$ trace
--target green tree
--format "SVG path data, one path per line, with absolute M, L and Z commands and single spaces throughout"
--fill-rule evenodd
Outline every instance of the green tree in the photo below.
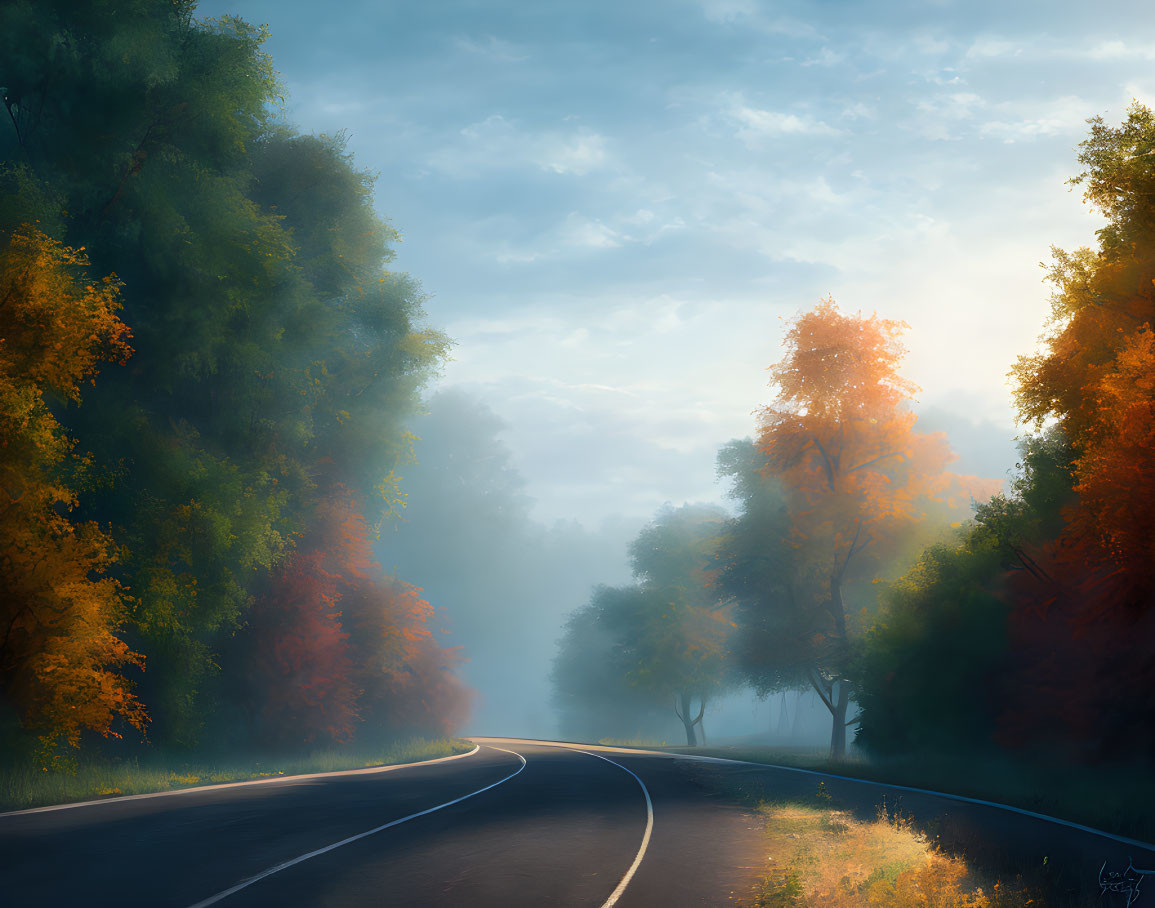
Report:
M 928 750 L 955 753 L 989 750 L 1000 740 L 1006 704 L 1019 698 L 1024 654 L 1012 647 L 1012 619 L 1019 577 L 1044 582 L 1045 549 L 1063 526 L 1062 511 L 1073 503 L 1070 467 L 1073 453 L 1061 431 L 1056 428 L 1021 442 L 1019 469 L 1008 494 L 998 494 L 977 508 L 974 522 L 958 529 L 952 540 L 929 547 L 906 576 L 887 590 L 885 608 L 877 623 L 866 632 L 852 671 L 861 712 L 858 741 L 877 753 L 908 753 Z M 1035 714 L 1049 714 L 1063 706 L 1045 697 L 1034 699 Z
M 729 642 L 732 625 L 728 609 L 715 588 L 715 545 L 726 514 L 716 507 L 686 505 L 679 509 L 665 508 L 629 547 L 637 585 L 623 588 L 600 587 L 589 604 L 572 616 L 555 665 L 554 681 L 561 704 L 595 700 L 610 703 L 624 691 L 642 692 L 646 703 L 671 703 L 684 729 L 688 745 L 697 745 L 708 702 L 730 683 Z
M 373 179 L 355 167 L 340 138 L 300 136 L 280 119 L 281 89 L 263 45 L 265 32 L 235 18 L 197 21 L 192 0 L 49 0 L 0 5 L 0 79 L 7 116 L 0 124 L 0 178 L 17 193 L 0 205 L 2 218 L 38 219 L 60 239 L 84 248 L 99 272 L 115 271 L 124 283 L 122 316 L 133 332 L 136 354 L 126 367 L 107 369 L 81 410 L 68 412 L 66 428 L 93 457 L 103 488 L 83 498 L 78 515 L 106 523 L 125 554 L 114 573 L 135 597 L 126 632 L 151 666 L 138 692 L 153 708 L 155 737 L 162 741 L 192 744 L 212 703 L 214 687 L 225 693 L 216 655 L 243 627 L 246 612 L 304 531 L 318 501 L 340 485 L 357 491 L 374 526 L 395 510 L 400 496 L 395 468 L 411 447 L 402 422 L 417 406 L 417 393 L 447 351 L 447 339 L 422 325 L 423 294 L 414 280 L 387 270 L 395 233 L 372 210 Z

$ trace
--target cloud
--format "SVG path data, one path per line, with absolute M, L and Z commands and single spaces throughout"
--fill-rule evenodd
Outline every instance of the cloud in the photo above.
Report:
M 543 169 L 552 171 L 559 174 L 572 174 L 583 176 L 606 165 L 608 159 L 605 136 L 584 132 L 565 136 L 553 135 L 542 138 L 540 150 L 535 156 L 536 163 Z
M 1149 43 L 1136 45 L 1127 43 L 1121 40 L 1101 41 L 1083 53 L 1088 59 L 1105 61 L 1128 60 L 1155 60 L 1155 44 Z
M 430 155 L 428 165 L 435 170 L 458 179 L 479 178 L 495 170 L 523 170 L 528 168 L 560 175 L 584 176 L 607 167 L 611 164 L 605 137 L 584 127 L 566 129 L 528 129 L 500 114 L 494 114 L 484 119 L 461 128 L 457 134 Z
M 821 66 L 825 67 L 834 66 L 845 62 L 847 58 L 844 54 L 833 51 L 830 47 L 823 46 L 818 54 L 803 61 L 800 65 L 804 67 L 817 66 Z
M 1020 41 L 991 36 L 983 36 L 974 41 L 966 51 L 965 58 L 975 60 L 1016 57 L 1022 55 L 1025 45 Z
M 529 59 L 529 55 L 524 47 L 491 35 L 486 35 L 480 38 L 474 38 L 463 36 L 456 36 L 451 43 L 458 49 L 472 55 L 494 61 L 505 63 L 516 63 L 523 62 Z
M 756 15 L 758 11 L 758 6 L 755 0 L 700 0 L 700 5 L 705 18 L 711 22 L 728 23 L 743 19 L 748 19 Z
M 1009 118 L 986 121 L 980 128 L 980 135 L 1003 139 L 1007 143 L 1041 137 L 1061 135 L 1079 135 L 1085 131 L 1084 121 L 1091 106 L 1086 100 L 1076 96 L 1067 96 L 1028 106 L 1020 102 L 999 104 L 995 110 L 1009 114 Z
M 599 249 L 617 248 L 622 245 L 622 236 L 599 220 L 587 218 L 575 212 L 570 213 L 561 232 L 563 245 Z
M 741 95 L 729 95 L 722 115 L 735 129 L 735 135 L 749 147 L 757 146 L 766 140 L 780 137 L 831 136 L 839 134 L 839 130 L 819 120 L 795 113 L 761 109 L 748 104 Z
M 663 217 L 648 209 L 639 209 L 631 214 L 611 213 L 599 218 L 576 211 L 569 212 L 561 221 L 538 233 L 521 245 L 507 238 L 499 238 L 504 227 L 498 223 L 491 224 L 489 228 L 478 232 L 480 240 L 478 254 L 491 256 L 501 265 L 520 265 L 570 259 L 629 246 L 651 246 L 669 234 L 687 229 L 686 222 L 679 217 Z

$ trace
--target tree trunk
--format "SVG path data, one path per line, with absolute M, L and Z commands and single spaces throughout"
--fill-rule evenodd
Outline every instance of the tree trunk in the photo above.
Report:
M 675 711 L 684 726 L 687 739 L 687 746 L 697 746 L 697 738 L 695 728 L 703 721 L 706 698 L 700 697 L 700 708 L 696 717 L 691 717 L 690 709 L 692 698 L 692 693 L 683 690 L 675 696 Z
M 839 681 L 837 685 L 837 694 L 832 699 L 833 706 L 832 715 L 832 727 L 830 757 L 834 759 L 840 759 L 844 757 L 846 752 L 846 716 L 849 699 L 849 689 L 845 681 Z
M 854 552 L 858 537 L 857 530 L 850 550 L 844 563 L 832 573 L 830 584 L 830 611 L 834 621 L 837 640 L 835 662 L 838 680 L 831 682 L 828 700 L 826 704 L 832 715 L 832 729 L 830 755 L 832 759 L 840 759 L 846 755 L 846 715 L 849 699 L 849 690 L 842 673 L 846 672 L 849 658 L 849 647 L 844 604 L 841 587 L 845 570 Z

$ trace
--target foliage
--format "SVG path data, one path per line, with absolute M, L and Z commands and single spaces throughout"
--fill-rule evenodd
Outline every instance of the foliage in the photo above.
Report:
M 245 674 L 230 657 L 246 646 L 245 635 L 295 627 L 301 650 L 282 649 L 277 671 L 293 678 L 325 650 L 330 663 L 352 642 L 337 632 L 327 567 L 299 545 L 334 488 L 352 490 L 369 525 L 377 526 L 399 507 L 396 467 L 412 453 L 403 420 L 417 408 L 419 391 L 448 351 L 448 339 L 423 325 L 423 293 L 412 278 L 386 270 L 397 235 L 372 209 L 373 178 L 355 166 L 340 137 L 301 136 L 280 118 L 282 91 L 263 45 L 267 33 L 234 17 L 197 21 L 192 0 L 47 0 L 0 5 L 0 83 L 7 115 L 0 126 L 0 234 L 32 237 L 26 222 L 85 252 L 97 271 L 119 276 L 74 294 L 89 322 L 69 322 L 47 307 L 55 337 L 11 336 L 11 367 L 52 383 L 59 433 L 40 417 L 31 389 L 10 399 L 51 429 L 28 429 L 28 469 L 49 475 L 65 462 L 65 431 L 86 453 L 83 496 L 54 477 L 58 502 L 72 509 L 76 529 L 44 529 L 44 518 L 8 516 L 27 532 L 41 519 L 39 551 L 67 539 L 88 572 L 104 572 L 99 627 L 123 627 L 123 640 L 95 635 L 93 664 L 147 663 L 134 694 L 150 707 L 154 740 L 183 747 L 196 744 L 207 721 L 217 734 Z M 62 366 L 43 342 L 72 350 L 74 375 L 88 379 L 102 343 L 112 350 L 126 340 L 131 327 L 135 352 L 129 363 L 105 369 L 80 408 L 58 406 L 74 396 L 78 382 L 49 372 Z M 331 706 L 325 733 L 349 730 L 358 686 L 348 679 L 318 698 Z M 428 651 L 429 679 L 440 678 L 440 650 Z M 110 301 L 122 302 L 118 321 Z
M 631 702 L 637 710 L 671 703 L 684 727 L 688 744 L 695 745 L 708 700 L 730 683 L 729 642 L 732 626 L 729 611 L 714 589 L 716 538 L 725 514 L 713 506 L 684 506 L 680 509 L 665 508 L 629 547 L 637 584 L 626 588 L 598 587 L 589 603 L 571 616 L 555 662 L 553 677 L 557 701 L 568 721 L 585 710 L 612 714 Z M 693 700 L 699 704 L 694 716 Z
M 1021 358 L 1015 368 L 1016 395 L 1023 417 L 1037 424 L 1053 418 L 1071 440 L 1075 499 L 1064 513 L 1064 523 L 1042 555 L 1039 575 L 1017 585 L 1014 636 L 1025 666 L 1019 686 L 1023 695 L 1008 708 L 1008 739 L 1057 737 L 1085 757 L 1134 752 L 1155 753 L 1155 736 L 1148 734 L 1155 705 L 1147 693 L 1155 680 L 1147 654 L 1155 637 L 1155 614 L 1151 593 L 1155 489 L 1151 481 L 1155 435 L 1155 349 L 1150 338 L 1155 314 L 1155 208 L 1150 199 L 1155 180 L 1155 118 L 1149 108 L 1135 102 L 1122 125 L 1114 128 L 1095 117 L 1078 157 L 1085 169 L 1070 182 L 1084 187 L 1086 200 L 1108 217 L 1097 250 L 1056 251 L 1048 276 L 1055 288 L 1050 324 L 1038 354 Z M 1066 704 L 1061 715 L 1030 716 L 1025 707 L 1027 697 L 1041 695 Z
M 1061 431 L 1023 441 L 1019 474 L 1012 483 L 1011 495 L 999 494 L 977 508 L 974 522 L 958 530 L 953 540 L 927 548 L 915 566 L 888 591 L 885 613 L 865 636 L 853 670 L 861 716 L 857 741 L 876 753 L 977 750 L 993 747 L 1000 733 L 1000 719 L 1009 695 L 1007 680 L 1017 674 L 1015 659 L 1010 650 L 1013 577 L 1037 577 L 1042 552 L 1056 526 L 1061 525 L 1061 510 L 1070 500 L 1070 450 Z
M 73 453 L 74 444 L 53 414 L 51 404 L 80 403 L 80 385 L 94 378 L 103 360 L 124 361 L 131 353 L 128 329 L 117 315 L 120 284 L 113 275 L 95 283 L 86 276 L 88 262 L 82 251 L 65 246 L 30 226 L 3 238 L 0 254 L 0 524 L 0 688 L 27 728 L 40 736 L 44 757 L 49 757 L 59 739 L 77 748 L 84 730 L 115 737 L 114 726 L 123 722 L 142 730 L 149 718 L 119 668 L 144 663 L 117 634 L 128 610 L 124 588 L 105 574 L 118 558 L 114 542 L 93 522 L 76 523 L 69 514 L 77 506 L 76 480 L 81 479 L 87 462 Z
M 249 709 L 266 743 L 298 746 L 325 739 L 333 742 L 394 740 L 399 734 L 438 733 L 465 720 L 470 696 L 452 671 L 460 654 L 441 648 L 433 637 L 434 610 L 417 589 L 394 578 L 386 578 L 372 558 L 368 526 L 347 491 L 335 488 L 317 509 L 311 530 L 251 613 L 247 645 L 238 662 L 248 677 Z
M 732 447 L 725 452 L 721 472 L 737 477 L 736 492 L 747 504 L 729 537 L 724 585 L 737 596 L 747 643 L 746 668 L 763 691 L 807 677 L 832 714 L 831 754 L 843 753 L 850 695 L 848 673 L 856 627 L 844 601 L 845 586 L 873 578 L 902 557 L 928 518 L 945 525 L 951 511 L 992 493 L 998 483 L 950 474 L 944 468 L 953 458 L 944 435 L 915 432 L 916 417 L 905 405 L 917 389 L 897 372 L 904 350 L 900 342 L 903 324 L 874 316 L 844 315 L 829 298 L 791 323 L 785 337 L 786 355 L 771 371 L 778 393 L 774 404 L 761 410 L 757 469 L 776 484 L 762 488 L 750 475 L 753 464 Z M 751 533 L 759 534 L 760 544 L 751 543 Z

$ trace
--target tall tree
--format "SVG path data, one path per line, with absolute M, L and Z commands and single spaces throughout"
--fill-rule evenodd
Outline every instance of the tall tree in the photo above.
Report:
M 395 509 L 400 496 L 395 468 L 411 445 L 402 423 L 448 347 L 445 337 L 422 326 L 422 292 L 414 280 L 387 270 L 396 234 L 372 209 L 373 178 L 355 166 L 340 137 L 300 136 L 279 117 L 283 94 L 263 45 L 267 33 L 233 17 L 197 21 L 192 0 L 48 0 L 0 4 L 0 77 L 6 116 L 0 114 L 0 231 L 40 218 L 44 230 L 86 251 L 101 274 L 115 271 L 124 282 L 122 316 L 133 332 L 136 353 L 128 366 L 107 368 L 83 408 L 60 415 L 68 431 L 93 458 L 103 484 L 81 499 L 76 516 L 108 525 L 123 557 L 110 570 L 135 598 L 125 633 L 150 666 L 137 691 L 152 709 L 154 739 L 192 745 L 207 714 L 227 700 L 228 679 L 217 677 L 218 655 L 243 628 L 246 613 L 292 553 L 320 501 L 334 486 L 352 487 L 373 526 Z
M 917 389 L 897 371 L 905 350 L 900 341 L 904 324 L 876 316 L 845 315 L 829 298 L 791 323 L 785 337 L 786 356 L 770 370 L 778 393 L 774 404 L 761 410 L 758 446 L 765 460 L 762 469 L 779 480 L 790 518 L 789 539 L 795 551 L 794 568 L 800 574 L 791 595 L 777 601 L 791 613 L 781 622 L 791 630 L 795 664 L 804 670 L 832 717 L 831 754 L 844 754 L 850 689 L 847 674 L 856 627 L 842 595 L 848 582 L 868 575 L 910 542 L 912 531 L 936 508 L 956 506 L 995 492 L 998 483 L 951 475 L 944 468 L 953 458 L 944 435 L 915 432 L 916 416 L 906 405 Z
M 1067 743 L 1095 740 L 1099 754 L 1155 750 L 1150 699 L 1130 692 L 1149 689 L 1155 681 L 1148 654 L 1155 641 L 1155 600 L 1150 593 L 1155 574 L 1155 487 L 1151 478 L 1155 470 L 1155 290 L 1155 113 L 1136 101 L 1118 128 L 1094 117 L 1078 158 L 1084 170 L 1069 183 L 1084 187 L 1084 199 L 1108 218 L 1096 249 L 1056 250 L 1047 276 L 1054 286 L 1051 319 L 1037 354 L 1020 358 L 1015 368 L 1017 402 L 1024 420 L 1039 426 L 1049 419 L 1059 423 L 1074 450 L 1072 472 L 1077 500 L 1065 511 L 1066 525 L 1046 552 L 1040 576 L 1018 584 L 1019 606 L 1014 614 L 1015 644 L 1024 653 L 1043 653 L 1025 689 L 1059 691 L 1067 712 L 1053 727 L 1066 729 Z M 1025 709 L 1015 708 L 1016 718 L 1032 725 Z M 1052 653 L 1065 653 L 1063 660 L 1045 658 Z

